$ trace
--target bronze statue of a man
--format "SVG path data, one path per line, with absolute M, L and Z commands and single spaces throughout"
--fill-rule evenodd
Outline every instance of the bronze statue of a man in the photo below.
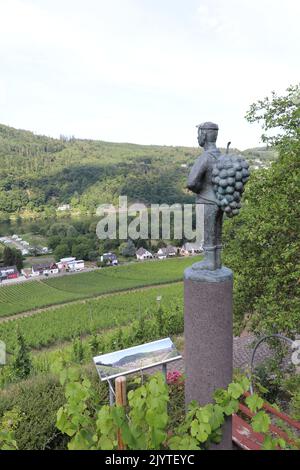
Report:
M 222 244 L 221 239 L 222 233 L 223 211 L 218 204 L 218 199 L 214 190 L 212 180 L 214 167 L 221 154 L 220 150 L 216 146 L 216 142 L 219 128 L 217 124 L 210 122 L 206 122 L 198 125 L 198 145 L 204 148 L 204 152 L 198 157 L 189 174 L 187 187 L 196 194 L 196 203 L 204 204 L 204 247 L 205 259 L 201 262 L 197 264 L 197 269 L 206 270 L 215 270 L 221 268 L 221 254 Z
M 200 270 L 215 271 L 222 268 L 221 256 L 222 244 L 222 226 L 224 213 L 230 218 L 238 214 L 241 207 L 241 196 L 244 191 L 244 187 L 249 178 L 249 165 L 242 156 L 228 153 L 230 143 L 228 144 L 226 154 L 222 155 L 216 144 L 219 129 L 217 124 L 210 122 L 206 122 L 198 126 L 198 142 L 200 146 L 204 148 L 204 152 L 198 157 L 189 174 L 187 187 L 196 194 L 196 203 L 200 204 L 204 204 L 204 249 L 205 257 L 203 261 L 193 265 L 193 270 Z

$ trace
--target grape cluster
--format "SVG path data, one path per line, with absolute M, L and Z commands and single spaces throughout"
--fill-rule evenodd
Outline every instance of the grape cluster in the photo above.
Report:
M 250 175 L 249 168 L 249 164 L 242 157 L 226 154 L 219 157 L 212 171 L 212 179 L 213 187 L 217 197 L 217 204 L 225 213 L 230 218 L 238 214 L 241 207 L 241 197 L 244 190 L 244 186 L 248 180 Z

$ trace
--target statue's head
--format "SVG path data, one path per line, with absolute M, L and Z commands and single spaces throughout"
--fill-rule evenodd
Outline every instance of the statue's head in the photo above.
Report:
M 219 128 L 217 124 L 210 122 L 205 122 L 197 126 L 198 130 L 198 140 L 199 146 L 204 147 L 206 143 L 215 143 L 217 139 L 218 133 Z

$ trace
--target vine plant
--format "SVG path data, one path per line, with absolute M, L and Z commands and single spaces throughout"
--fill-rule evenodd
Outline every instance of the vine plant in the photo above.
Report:
M 207 449 L 213 443 L 219 443 L 222 438 L 222 427 L 226 419 L 239 409 L 239 400 L 249 388 L 249 380 L 244 377 L 230 384 L 227 389 L 219 389 L 213 394 L 214 402 L 201 407 L 197 402 L 191 402 L 183 423 L 175 429 L 169 430 L 168 403 L 169 399 L 168 388 L 163 375 L 159 373 L 154 375 L 145 383 L 139 384 L 137 388 L 128 392 L 128 408 L 105 405 L 95 412 L 96 395 L 89 380 L 81 377 L 78 369 L 71 367 L 61 373 L 60 380 L 65 389 L 66 403 L 57 411 L 57 428 L 71 437 L 67 448 L 71 450 L 110 450 L 117 449 L 117 431 L 120 430 L 123 441 L 127 449 L 136 450 L 144 449 L 199 450 Z M 283 439 L 272 436 L 270 429 L 271 421 L 269 416 L 263 409 L 263 400 L 255 393 L 244 400 L 254 415 L 251 421 L 252 430 L 263 434 L 264 438 L 262 449 L 285 449 L 287 444 Z
M 0 421 L 0 450 L 18 450 L 17 443 L 15 437 L 15 431 L 19 424 L 21 417 L 21 413 L 19 408 L 16 407 L 11 410 L 7 411 L 2 417 Z

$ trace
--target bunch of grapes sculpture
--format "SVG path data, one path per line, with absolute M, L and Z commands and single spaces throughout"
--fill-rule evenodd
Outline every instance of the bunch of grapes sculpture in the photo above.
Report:
M 238 214 L 241 207 L 241 197 L 244 191 L 244 186 L 248 180 L 250 175 L 249 168 L 249 164 L 242 157 L 238 157 L 234 155 L 226 154 L 219 157 L 212 171 L 212 178 L 213 188 L 216 194 L 218 206 L 223 210 L 226 216 L 230 218 Z

